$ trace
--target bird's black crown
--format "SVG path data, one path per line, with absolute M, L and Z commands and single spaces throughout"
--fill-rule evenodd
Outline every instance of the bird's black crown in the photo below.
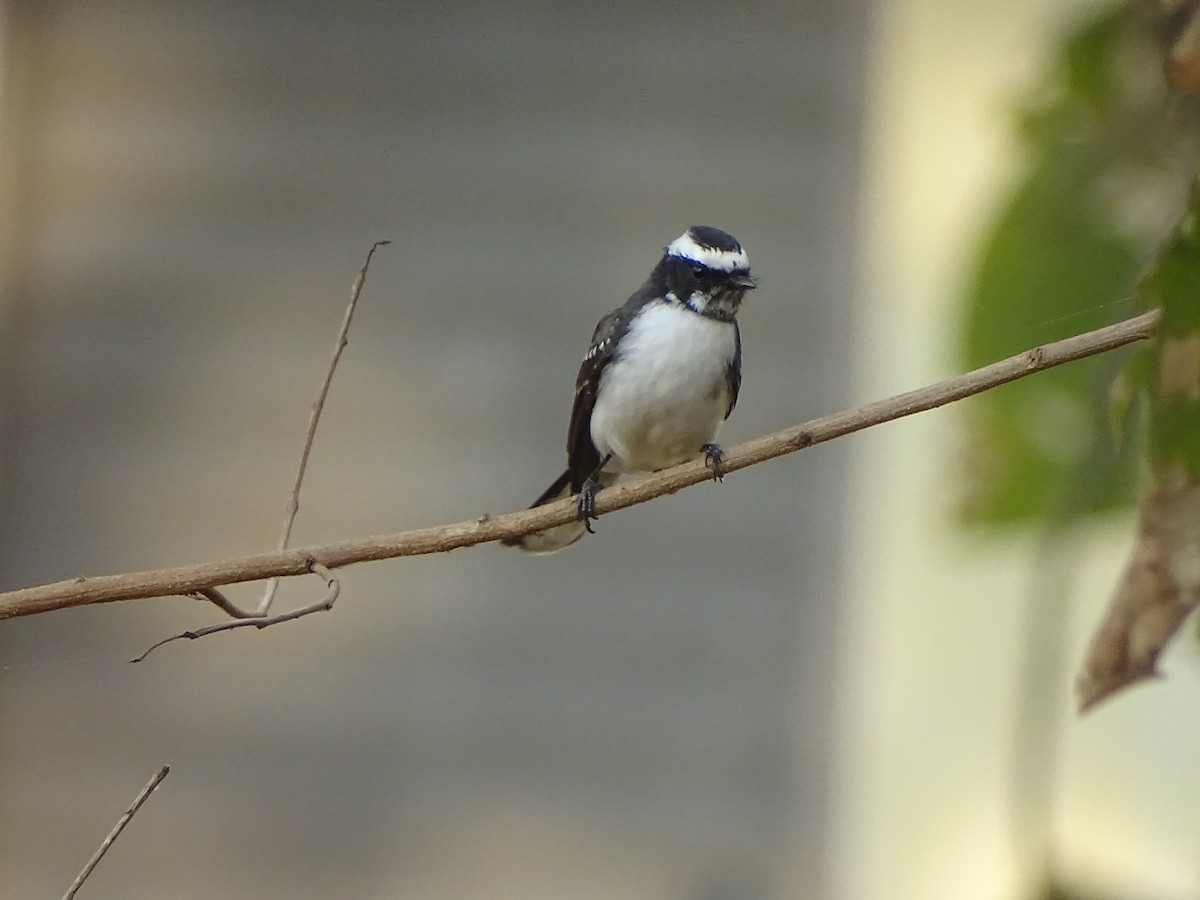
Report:
M 714 250 L 736 253 L 744 252 L 742 246 L 734 237 L 723 231 L 712 226 L 699 225 L 688 228 L 688 233 L 698 246 Z

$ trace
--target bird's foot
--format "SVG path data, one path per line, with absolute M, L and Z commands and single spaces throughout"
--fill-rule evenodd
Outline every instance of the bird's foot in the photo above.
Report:
M 722 482 L 725 471 L 723 462 L 724 458 L 724 452 L 718 443 L 706 443 L 701 448 L 704 455 L 706 465 L 712 469 L 714 481 Z
M 591 525 L 591 520 L 598 518 L 595 511 L 595 496 L 600 486 L 594 479 L 588 478 L 582 485 L 577 498 L 577 517 L 584 525 L 587 532 L 594 534 L 594 530 Z

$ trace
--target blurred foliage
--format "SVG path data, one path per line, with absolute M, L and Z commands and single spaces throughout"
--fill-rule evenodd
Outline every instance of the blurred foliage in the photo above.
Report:
M 1162 51 L 1139 7 L 1123 4 L 1094 11 L 1068 31 L 1049 70 L 1017 107 L 1017 123 L 1026 153 L 1024 169 L 980 244 L 967 293 L 960 363 L 971 369 L 1043 343 L 1091 330 L 1130 314 L 1141 263 L 1171 227 L 1186 196 L 1187 166 L 1179 164 L 1188 145 L 1162 76 Z M 1093 514 L 1130 503 L 1133 465 L 1119 456 L 1110 425 L 1107 393 L 1118 363 L 1109 354 L 1066 366 L 989 392 L 968 404 L 963 519 L 970 524 L 1018 524 L 1040 522 L 1069 505 L 1072 516 Z
M 1145 400 L 1149 435 L 1148 446 L 1149 466 L 1160 488 L 1200 483 L 1200 396 L 1195 389 L 1200 378 L 1200 233 L 1200 189 L 1194 189 L 1189 211 L 1167 241 L 1137 294 L 1139 307 L 1162 309 L 1162 319 L 1154 341 L 1140 349 L 1121 377 L 1125 393 Z

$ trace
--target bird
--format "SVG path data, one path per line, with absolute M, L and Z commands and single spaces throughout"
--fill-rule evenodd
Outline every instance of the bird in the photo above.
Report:
M 621 474 L 658 471 L 703 456 L 718 481 L 723 473 L 723 452 L 715 437 L 737 403 L 741 384 L 742 346 L 737 316 L 746 293 L 758 287 L 750 273 L 748 256 L 737 238 L 712 226 L 693 226 L 668 245 L 646 281 L 622 305 L 599 320 L 579 369 L 567 435 L 567 468 L 529 507 L 533 508 L 577 494 L 577 520 L 502 542 L 535 554 L 551 554 L 573 544 L 592 529 L 597 491 L 614 483 Z

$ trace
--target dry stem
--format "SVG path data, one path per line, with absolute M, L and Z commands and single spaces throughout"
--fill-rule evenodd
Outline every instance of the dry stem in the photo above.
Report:
M 132 803 L 119 819 L 88 862 L 77 876 L 64 895 L 63 900 L 72 900 L 79 889 L 139 809 L 170 772 L 169 766 L 163 766 L 142 789 Z
M 376 242 L 371 246 L 352 286 L 350 299 L 344 314 L 332 355 L 317 396 L 312 406 L 296 475 L 287 503 L 287 509 L 277 549 L 281 551 L 287 547 L 299 506 L 299 496 L 319 421 L 340 357 L 348 343 L 348 333 L 373 255 L 379 247 L 391 244 L 387 239 Z M 266 585 L 263 596 L 253 615 L 259 617 L 267 617 L 278 587 L 279 577 L 272 577 Z M 237 618 L 246 618 L 246 615 L 238 615 Z
M 217 633 L 248 627 L 259 629 L 304 617 L 311 614 L 331 610 L 341 591 L 341 581 L 326 567 L 314 560 L 310 562 L 311 572 L 321 577 L 326 582 L 326 593 L 321 599 L 308 605 L 273 615 L 248 614 L 234 607 L 232 611 L 221 603 L 216 603 L 234 618 L 195 630 L 185 631 L 157 641 L 141 654 L 129 661 L 135 663 L 144 661 L 153 651 L 166 644 L 183 639 L 193 640 Z M 204 591 L 196 594 L 202 599 L 209 599 Z

